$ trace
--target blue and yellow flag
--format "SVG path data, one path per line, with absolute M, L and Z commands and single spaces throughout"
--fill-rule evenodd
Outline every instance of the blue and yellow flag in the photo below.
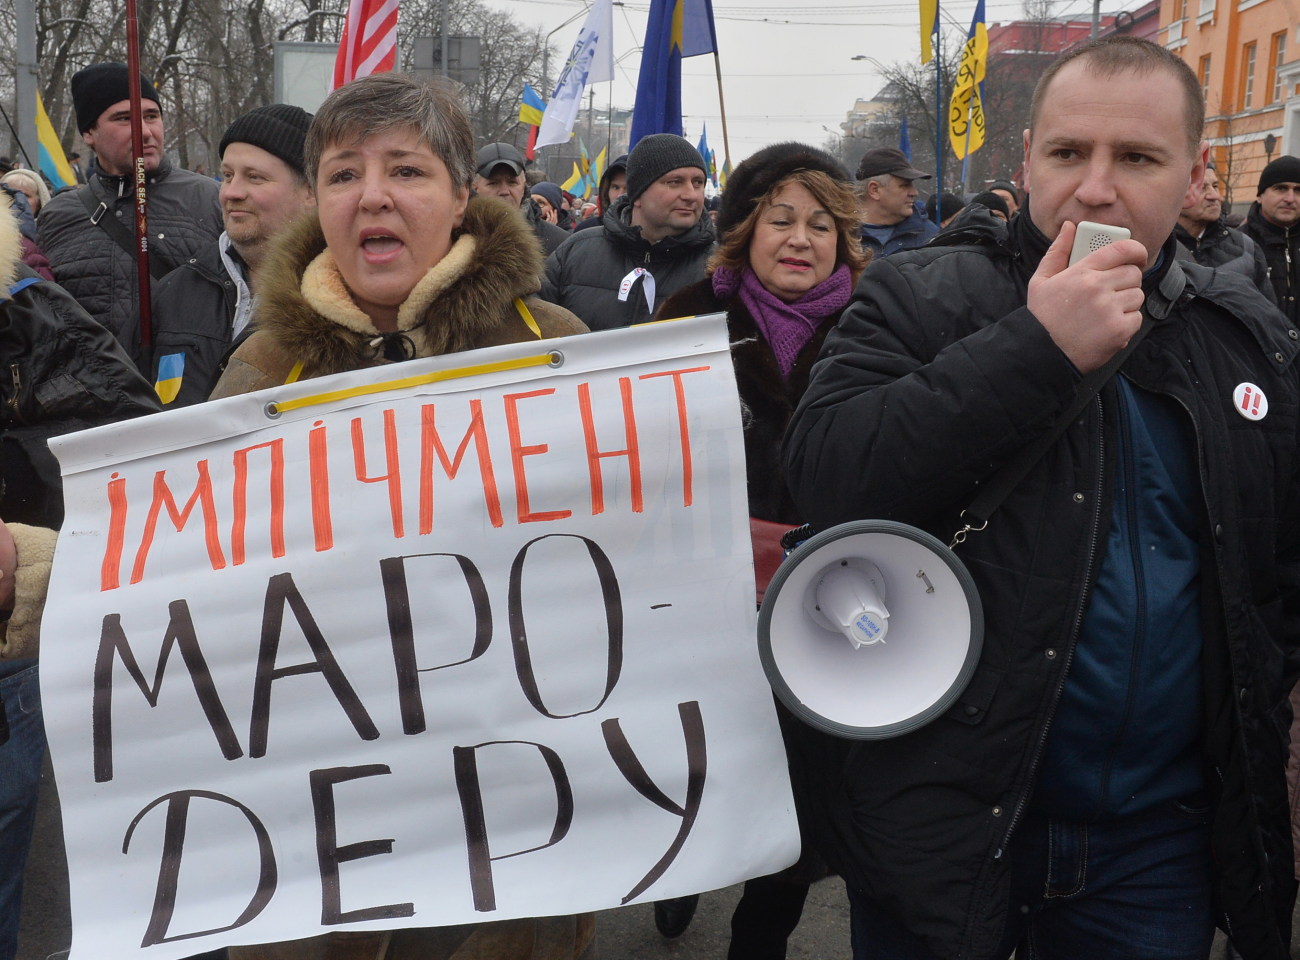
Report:
M 77 181 L 59 140 L 50 121 L 42 100 L 38 92 L 36 104 L 36 128 L 38 143 L 38 164 L 40 171 L 50 182 L 55 190 L 68 186 L 75 186 Z
M 572 175 L 560 185 L 562 190 L 577 195 L 578 189 L 584 182 L 584 176 L 582 172 L 579 168 L 578 163 L 574 161 Z
M 519 119 L 522 123 L 533 126 L 537 126 L 541 124 L 545 108 L 545 104 L 541 97 L 531 85 L 525 82 L 519 114 Z
M 155 390 L 163 404 L 168 404 L 175 400 L 181 388 L 185 363 L 185 353 L 175 353 L 165 355 L 159 358 L 157 378 L 155 385 Z
M 919 0 L 921 45 L 921 64 L 926 64 L 933 58 L 932 37 L 939 30 L 939 0 Z
M 985 139 L 986 120 L 982 103 L 983 83 L 985 76 L 988 52 L 988 37 L 985 22 L 985 1 L 978 0 L 971 26 L 954 83 L 949 105 L 949 139 L 956 158 L 962 159 L 982 146 Z
M 629 146 L 633 147 L 644 136 L 657 133 L 682 135 L 681 102 L 681 59 L 717 51 L 717 45 L 711 0 L 651 0 L 646 36 L 643 48 Z

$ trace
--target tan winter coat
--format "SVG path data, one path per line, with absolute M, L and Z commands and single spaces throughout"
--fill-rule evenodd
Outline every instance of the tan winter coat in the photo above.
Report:
M 410 341 L 410 355 L 424 357 L 538 338 L 514 303 L 521 298 L 544 339 L 587 331 L 574 314 L 530 296 L 538 289 L 542 258 L 538 241 L 521 216 L 498 201 L 471 198 L 462 228 L 447 256 L 424 276 L 399 311 L 398 329 Z M 212 400 L 286 383 L 297 363 L 303 367 L 294 379 L 304 379 L 384 364 L 382 335 L 353 302 L 325 246 L 318 220 L 313 215 L 281 239 L 260 274 L 256 331 L 236 350 L 214 390 Z M 382 932 L 336 933 L 297 941 L 229 948 L 229 960 L 584 960 L 594 954 L 594 915 L 587 914 Z
M 409 342 L 408 356 L 428 357 L 537 338 L 514 303 L 522 300 L 544 339 L 586 332 L 586 327 L 569 311 L 537 299 L 541 258 L 539 242 L 518 214 L 493 199 L 470 198 L 462 227 L 447 255 L 425 275 L 399 310 L 398 329 Z M 316 216 L 310 216 L 280 240 L 259 276 L 259 301 L 253 334 L 236 350 L 210 397 L 216 399 L 283 384 L 297 363 L 303 364 L 298 380 L 384 364 L 382 334 L 353 302 L 326 246 Z

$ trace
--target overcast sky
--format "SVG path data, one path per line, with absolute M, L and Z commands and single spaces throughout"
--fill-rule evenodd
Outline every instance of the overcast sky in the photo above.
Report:
M 826 4 L 796 0 L 713 0 L 733 164 L 766 144 L 791 138 L 821 146 L 838 128 L 857 98 L 870 98 L 882 85 L 877 68 L 868 60 L 852 60 L 856 54 L 886 63 L 919 58 L 918 0 L 832 0 Z M 616 3 L 614 16 L 616 80 L 595 85 L 597 110 L 610 103 L 630 109 L 633 104 L 649 0 Z M 702 124 L 707 123 L 710 146 L 722 157 L 722 128 L 713 56 L 705 55 L 683 62 L 683 107 L 685 136 L 697 142 Z M 555 31 L 551 42 L 561 62 L 576 38 L 588 4 L 582 0 L 486 0 L 492 6 L 507 9 L 524 23 Z M 977 0 L 940 0 L 946 42 L 959 43 L 969 27 Z M 1023 17 L 1022 0 L 986 0 L 987 23 L 1005 22 Z M 1052 13 L 1086 20 L 1092 16 L 1092 0 L 1055 0 Z M 1143 0 L 1110 0 L 1101 4 L 1104 11 L 1137 8 Z M 571 25 L 559 26 L 576 15 Z

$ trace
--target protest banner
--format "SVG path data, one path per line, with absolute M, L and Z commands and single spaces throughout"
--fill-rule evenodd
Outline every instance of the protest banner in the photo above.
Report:
M 712 317 L 461 354 L 313 380 L 72 435 L 51 444 L 63 466 L 66 506 L 43 627 L 42 687 L 71 875 L 73 958 L 186 957 L 225 944 L 274 942 L 336 930 L 428 926 L 589 911 L 716 888 L 787 866 L 799 852 L 786 768 L 770 692 L 756 657 L 754 591 L 739 410 L 723 320 Z

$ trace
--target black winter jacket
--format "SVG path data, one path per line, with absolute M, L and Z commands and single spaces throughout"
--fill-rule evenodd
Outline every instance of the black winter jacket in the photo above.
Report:
M 134 258 L 119 246 L 102 227 L 93 223 L 80 195 L 82 190 L 90 190 L 93 202 L 106 204 L 105 217 L 115 217 L 129 233 L 134 230 L 134 202 L 132 182 L 96 171 L 87 186 L 56 195 L 42 209 L 37 221 L 41 247 L 51 263 L 55 277 L 91 316 L 114 335 L 137 364 L 141 361 L 139 315 L 136 299 L 136 266 Z M 161 276 L 202 251 L 218 237 L 223 228 L 216 181 L 208 177 L 174 167 L 164 158 L 157 171 L 149 176 L 147 215 L 150 239 L 150 256 L 161 261 Z
M 158 399 L 111 335 L 91 318 L 59 285 L 42 279 L 18 261 L 18 227 L 12 217 L 0 217 L 0 497 L 0 517 L 7 521 L 50 527 L 59 527 L 63 517 L 60 469 L 46 442 L 50 437 L 159 410 Z
M 1269 266 L 1262 247 L 1244 232 L 1230 228 L 1223 218 L 1207 226 L 1199 238 L 1193 236 L 1180 224 L 1175 226 L 1175 237 L 1178 242 L 1178 251 L 1181 259 L 1190 259 L 1204 266 L 1241 274 L 1254 284 L 1271 302 L 1276 303 L 1276 295 L 1269 277 Z
M 1300 225 L 1287 228 L 1277 226 L 1264 218 L 1257 200 L 1251 207 L 1241 228 L 1242 232 L 1254 240 L 1263 250 L 1278 305 L 1293 326 L 1300 325 Z
M 165 356 L 179 353 L 184 355 L 184 368 L 180 390 L 167 409 L 204 402 L 216 380 L 220 363 L 231 345 L 233 320 L 238 301 L 238 289 L 223 263 L 217 241 L 206 249 L 169 273 L 154 288 L 152 297 L 155 343 L 151 374 L 153 382 L 157 382 L 159 361 Z
M 665 300 L 685 286 L 702 278 L 714 241 L 713 224 L 707 213 L 682 235 L 666 237 L 653 244 L 642 238 L 640 228 L 630 225 L 631 203 L 624 195 L 605 215 L 602 230 L 584 230 L 570 236 L 546 261 L 540 297 L 574 312 L 592 331 L 619 328 L 651 320 Z M 620 284 L 637 267 L 644 267 L 655 279 L 654 308 L 648 310 L 640 279 L 633 284 L 625 301 L 618 300 Z
M 978 670 L 955 706 L 926 727 L 893 739 L 849 744 L 807 732 L 796 785 L 820 815 L 822 852 L 850 884 L 899 917 L 941 957 L 981 958 L 993 951 L 1007 925 L 1010 870 L 1006 851 L 1026 808 L 1105 541 L 1114 480 L 1114 386 L 1093 400 L 979 531 L 956 549 L 981 593 L 986 628 Z M 1216 898 L 1237 949 L 1249 960 L 1285 960 L 1294 890 L 1284 767 L 1300 613 L 1300 492 L 1297 488 L 1300 336 L 1249 285 L 1173 258 L 1171 237 L 1158 276 L 1147 281 L 1147 308 L 1155 322 L 1122 371 L 1138 387 L 1171 397 L 1186 411 L 1198 450 L 1204 689 L 1202 744 L 1211 797 Z M 1006 227 L 971 227 L 942 246 L 901 253 L 870 264 L 817 365 L 786 439 L 787 480 L 802 511 L 819 528 L 863 517 L 915 524 L 948 542 L 980 486 L 1007 460 L 1050 428 L 1078 382 L 1079 374 L 1025 305 L 1027 284 L 1048 243 L 1025 215 Z M 1249 381 L 1268 397 L 1268 416 L 1252 423 L 1234 410 L 1233 389 Z

